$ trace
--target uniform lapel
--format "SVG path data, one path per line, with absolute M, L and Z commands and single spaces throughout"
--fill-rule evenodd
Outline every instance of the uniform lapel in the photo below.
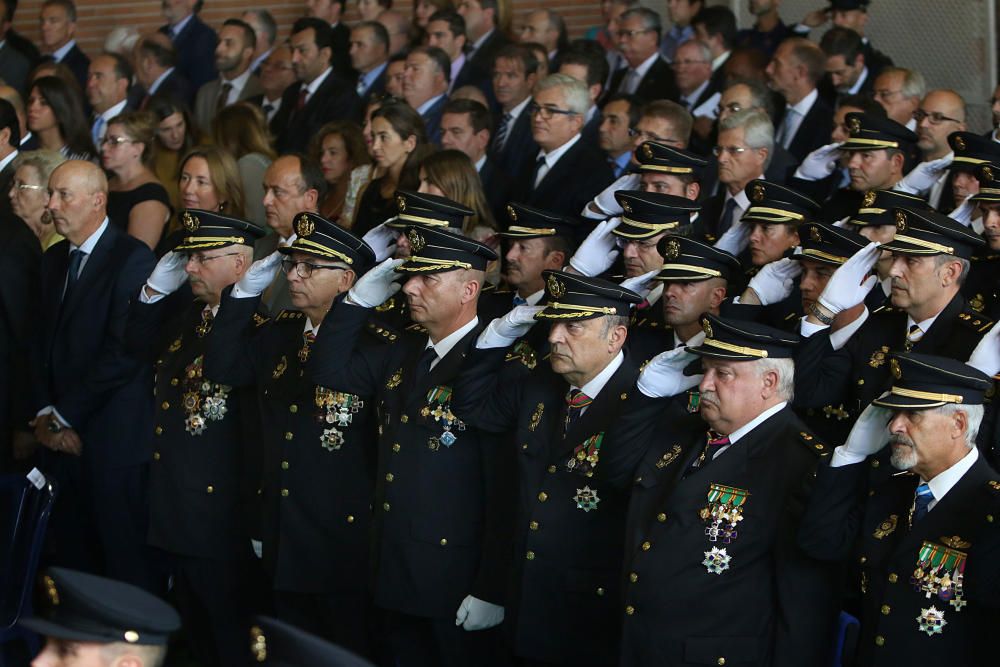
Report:
M 562 438 L 553 441 L 560 444 L 553 446 L 551 454 L 554 458 L 567 454 L 587 439 L 605 430 L 609 425 L 620 407 L 622 393 L 627 393 L 634 383 L 636 372 L 634 365 L 626 358 L 593 401 L 587 408 L 585 413 L 576 420 Z M 562 414 L 565 416 L 565 406 Z

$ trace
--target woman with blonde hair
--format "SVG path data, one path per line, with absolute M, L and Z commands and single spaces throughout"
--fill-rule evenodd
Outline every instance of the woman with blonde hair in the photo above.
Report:
M 100 147 L 102 165 L 109 174 L 109 191 L 107 214 L 111 223 L 125 230 L 132 236 L 145 242 L 151 249 L 155 249 L 163 236 L 165 227 L 171 215 L 171 208 L 167 191 L 157 178 L 153 170 L 154 141 L 156 126 L 155 116 L 147 112 L 128 111 L 113 118 L 108 123 L 106 133 Z
M 9 195 L 13 212 L 25 222 L 38 238 L 43 251 L 64 238 L 55 230 L 50 216 L 46 210 L 48 201 L 47 186 L 51 173 L 67 159 L 57 151 L 41 149 L 19 153 L 13 162 L 14 174 Z
M 260 108 L 248 102 L 238 102 L 224 108 L 217 114 L 213 124 L 213 138 L 216 145 L 226 150 L 236 159 L 245 197 L 247 219 L 263 227 L 267 222 L 263 204 L 264 193 L 262 184 L 264 173 L 276 157 L 272 147 L 265 116 Z
M 199 146 L 189 151 L 181 160 L 178 175 L 178 187 L 184 209 L 194 208 L 220 212 L 232 217 L 243 218 L 245 214 L 245 199 L 237 164 L 231 154 L 217 146 Z
M 329 187 L 319 206 L 320 213 L 330 221 L 351 220 L 356 203 L 357 191 L 350 192 L 351 175 L 357 167 L 370 164 L 370 160 L 361 128 L 357 124 L 350 121 L 335 121 L 322 126 L 310 144 L 310 154 L 320 165 L 325 179 Z

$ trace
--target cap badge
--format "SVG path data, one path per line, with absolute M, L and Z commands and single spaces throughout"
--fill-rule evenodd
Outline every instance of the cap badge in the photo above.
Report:
M 906 214 L 902 211 L 897 211 L 895 215 L 895 222 L 897 230 L 901 232 L 906 231 L 907 227 L 907 219 Z
M 875 203 L 877 195 L 874 190 L 870 190 L 865 193 L 863 200 L 864 207 L 871 207 Z
M 426 244 L 425 240 L 416 229 L 411 228 L 407 233 L 407 238 L 413 252 L 417 253 L 421 251 L 425 248 Z
M 955 146 L 958 150 L 962 151 L 966 151 L 966 143 L 961 136 L 956 136 L 955 141 Z
M 981 173 L 985 180 L 994 180 L 994 174 L 990 166 L 985 166 L 981 168 Z
M 258 626 L 253 626 L 250 631 L 251 639 L 251 652 L 257 662 L 264 662 L 267 657 L 267 653 L 266 638 L 263 633 L 262 629 Z
M 555 298 L 561 298 L 565 295 L 566 291 L 565 285 L 557 279 L 555 275 L 549 275 L 547 279 L 547 288 L 550 294 Z
M 653 159 L 653 151 L 650 145 L 647 143 L 643 145 L 643 156 L 647 159 Z
M 406 201 L 404 196 L 398 195 L 396 200 L 397 204 L 398 211 L 403 212 L 406 208 Z
M 632 213 L 632 209 L 628 201 L 623 201 L 622 203 L 622 207 L 624 211 L 628 213 Z
M 848 127 L 851 134 L 856 134 L 860 133 L 862 127 L 860 119 L 856 117 L 851 117 L 853 118 L 848 119 Z
M 822 243 L 823 241 L 820 231 L 817 227 L 813 226 L 810 230 L 810 236 L 813 241 L 818 243 Z
M 199 219 L 188 212 L 185 212 L 182 217 L 182 222 L 184 227 L 188 232 L 192 232 L 196 231 L 199 227 L 200 223 Z
M 902 375 L 901 368 L 897 358 L 893 358 L 890 362 L 890 370 L 893 377 L 898 380 L 901 379 Z
M 51 576 L 45 575 L 43 578 L 43 583 L 45 587 L 47 596 L 50 602 L 54 606 L 58 606 L 60 602 L 58 591 L 53 578 Z
M 512 206 L 508 204 L 506 208 L 508 216 L 514 223 L 518 220 L 516 211 Z
M 765 187 L 760 183 L 756 183 L 753 187 L 751 194 L 751 198 L 756 202 L 764 201 L 763 200 L 765 197 Z
M 671 239 L 666 243 L 665 248 L 665 259 L 670 260 L 674 260 L 679 256 L 680 252 L 680 245 L 678 241 Z
M 315 230 L 315 222 L 307 215 L 303 214 L 299 216 L 297 223 L 297 228 L 296 230 L 299 237 L 307 237 L 313 234 Z
M 702 320 L 702 326 L 703 330 L 708 338 L 713 338 L 714 336 L 713 330 L 710 321 L 706 318 Z
M 139 633 L 133 630 L 129 630 L 124 633 L 123 637 L 127 643 L 135 643 L 139 641 Z

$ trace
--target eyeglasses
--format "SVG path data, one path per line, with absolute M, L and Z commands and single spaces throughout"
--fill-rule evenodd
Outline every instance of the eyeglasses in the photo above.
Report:
M 656 248 L 660 239 L 651 240 L 625 239 L 620 237 L 616 239 L 616 244 L 619 248 L 624 249 L 629 246 L 644 250 Z
M 135 141 L 125 137 L 107 135 L 101 140 L 101 145 L 109 145 L 118 146 L 127 143 L 136 143 Z
M 652 28 L 645 28 L 647 29 L 627 30 L 618 30 L 616 34 L 619 39 L 633 39 L 639 35 L 648 32 L 652 31 Z
M 289 259 L 283 259 L 281 262 L 282 271 L 287 274 L 294 269 L 297 276 L 306 279 L 310 278 L 314 270 L 318 269 L 337 270 L 348 270 L 344 267 L 327 265 L 322 265 L 301 261 L 297 261 Z
M 876 89 L 878 90 L 873 91 L 873 96 L 875 100 L 881 99 L 888 100 L 893 96 L 901 93 L 901 90 Z
M 675 68 L 685 66 L 689 66 L 702 64 L 706 64 L 710 61 L 702 60 L 694 60 L 687 59 L 675 61 L 670 65 Z
M 924 119 L 928 119 L 931 125 L 938 125 L 945 121 L 960 123 L 963 121 L 943 115 L 939 112 L 927 112 L 921 109 L 916 109 L 912 115 L 913 119 L 918 123 L 922 122 Z
M 218 258 L 231 256 L 235 256 L 241 253 L 227 253 L 209 256 L 196 253 L 187 255 L 187 262 L 193 262 L 197 265 L 201 266 L 210 261 Z
M 579 114 L 573 110 L 560 109 L 553 107 L 541 106 L 535 103 L 531 103 L 528 108 L 529 113 L 533 116 L 536 115 L 540 116 L 543 120 L 550 120 L 556 115 L 574 116 Z
M 39 191 L 43 191 L 47 190 L 46 186 L 37 185 L 24 183 L 19 181 L 14 181 L 12 184 L 12 188 L 22 192 L 32 190 Z
M 735 157 L 747 151 L 748 147 L 738 146 L 715 146 L 712 150 L 713 154 L 718 157 L 725 153 Z
M 635 128 L 629 128 L 629 136 L 633 138 L 638 138 L 642 141 L 653 141 L 674 146 L 680 146 L 681 142 L 672 138 L 665 138 L 649 132 Z
M 737 113 L 743 109 L 742 105 L 737 102 L 731 102 L 724 105 L 719 104 L 716 108 L 716 115 L 721 115 L 725 111 L 732 113 Z

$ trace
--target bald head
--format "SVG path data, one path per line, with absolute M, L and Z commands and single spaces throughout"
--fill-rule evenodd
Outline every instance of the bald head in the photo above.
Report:
M 927 160 L 938 159 L 948 154 L 951 150 L 947 140 L 950 133 L 966 130 L 966 106 L 963 98 L 953 90 L 942 89 L 930 91 L 922 100 L 916 114 L 919 119 L 917 125 L 918 145 Z
M 98 229 L 105 218 L 108 193 L 108 183 L 104 172 L 93 163 L 77 160 L 71 160 L 63 163 L 52 172 L 49 181 L 49 197 L 46 209 L 52 218 L 56 231 L 75 245 L 80 245 L 85 241 Z

